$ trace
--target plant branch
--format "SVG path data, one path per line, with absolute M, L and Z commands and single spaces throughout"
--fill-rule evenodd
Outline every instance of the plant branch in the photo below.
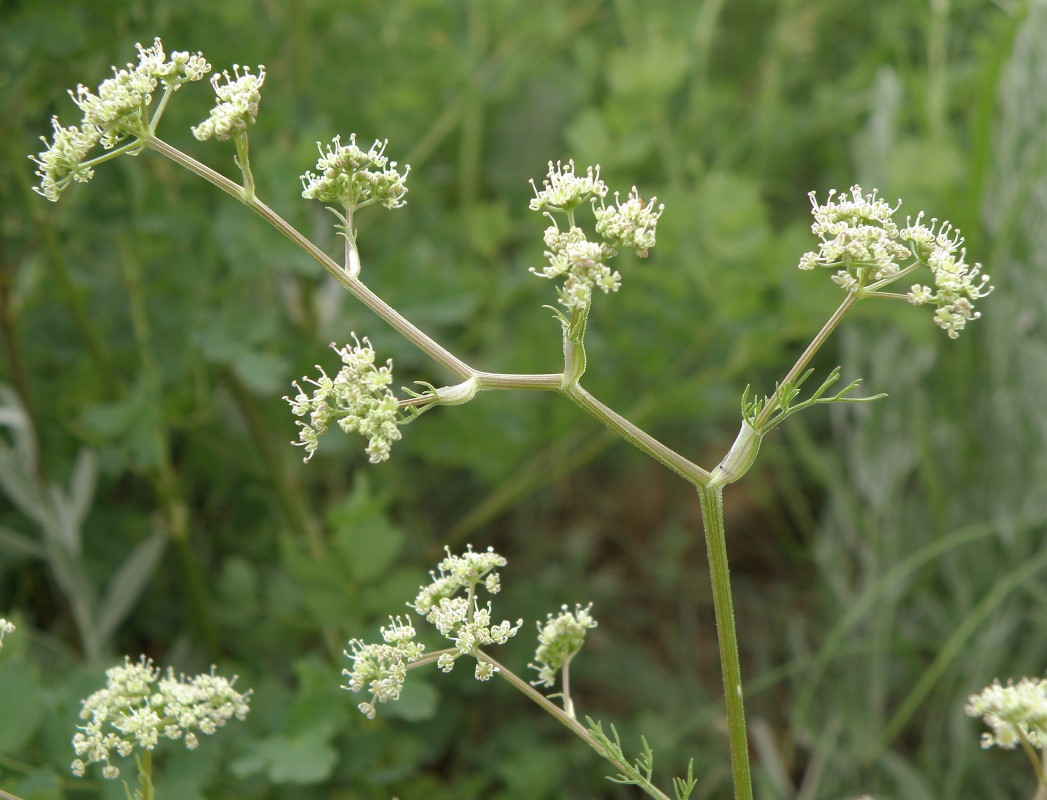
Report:
M 561 392 L 577 405 L 598 419 L 618 434 L 657 461 L 675 472 L 693 485 L 700 487 L 708 484 L 710 473 L 668 447 L 598 400 L 577 383 L 563 388 Z
M 422 331 L 379 297 L 359 280 L 349 275 L 347 271 L 264 203 L 256 198 L 246 199 L 242 187 L 158 138 L 154 137 L 144 140 L 148 146 L 211 183 L 245 204 L 326 269 L 344 287 L 378 316 L 435 361 L 460 378 L 466 379 L 477 374 L 475 370 Z
M 858 295 L 849 292 L 840 305 L 823 326 L 779 384 L 779 388 L 791 386 L 804 370 L 809 362 L 839 324 L 846 312 L 860 299 Z M 755 430 L 761 431 L 779 405 L 778 391 L 764 407 L 752 425 Z
M 625 774 L 631 774 L 635 772 L 634 766 L 597 740 L 589 729 L 568 713 L 535 689 L 527 682 L 503 666 L 493 658 L 483 651 L 478 651 L 474 654 L 479 660 L 486 661 L 496 668 L 497 674 L 558 720 L 579 737 L 599 755 Z M 660 791 L 647 780 L 635 784 L 656 800 L 670 800 L 669 796 Z

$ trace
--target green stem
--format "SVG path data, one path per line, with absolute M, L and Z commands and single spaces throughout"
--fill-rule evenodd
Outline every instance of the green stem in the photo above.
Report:
M 849 292 L 840 305 L 807 347 L 780 383 L 778 387 L 784 387 L 795 381 L 807 366 L 809 362 L 839 324 L 846 312 L 860 299 L 858 295 Z M 752 426 L 757 431 L 761 431 L 779 406 L 777 395 L 762 409 Z
M 560 392 L 581 408 L 589 413 L 638 448 L 679 475 L 692 484 L 701 487 L 709 482 L 710 473 L 668 447 L 598 400 L 578 384 L 562 388 Z
M 753 796 L 746 729 L 741 673 L 726 546 L 722 501 L 722 486 L 710 487 L 699 486 L 698 490 L 706 539 L 714 603 L 714 609 L 723 680 L 733 780 L 736 800 L 752 800 Z
M 154 786 L 152 780 L 152 750 L 145 749 L 140 754 L 136 754 L 136 761 L 138 768 L 138 778 L 140 788 L 135 797 L 141 800 L 154 800 L 155 796 Z
M 1033 768 L 1038 780 L 1038 785 L 1041 786 L 1047 785 L 1047 774 L 1045 774 L 1044 766 L 1041 760 L 1040 755 L 1029 740 L 1027 735 L 1020 725 L 1015 725 L 1023 750 L 1032 763 Z
M 249 142 L 246 131 L 235 135 L 234 139 L 237 155 L 234 161 L 241 170 L 243 181 L 242 197 L 244 202 L 249 205 L 255 198 L 255 187 L 253 175 L 249 161 Z

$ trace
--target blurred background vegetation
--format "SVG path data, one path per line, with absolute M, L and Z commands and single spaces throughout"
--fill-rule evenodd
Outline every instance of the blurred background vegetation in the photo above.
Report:
M 261 198 L 336 253 L 328 213 L 300 199 L 299 175 L 316 161 L 315 140 L 389 138 L 389 155 L 412 166 L 408 207 L 359 219 L 365 279 L 374 290 L 477 367 L 502 371 L 557 371 L 561 356 L 550 285 L 526 273 L 541 260 L 543 222 L 525 204 L 548 159 L 601 164 L 608 184 L 667 204 L 650 260 L 624 264 L 624 290 L 598 299 L 590 324 L 588 389 L 694 460 L 711 467 L 734 438 L 743 386 L 768 392 L 835 306 L 839 290 L 794 264 L 812 246 L 807 191 L 862 185 L 959 224 L 998 288 L 961 341 L 948 341 L 923 310 L 867 303 L 818 358 L 888 400 L 794 417 L 766 442 L 757 468 L 725 497 L 759 798 L 1027 798 L 1033 781 L 1021 754 L 979 751 L 980 723 L 963 716 L 964 698 L 995 678 L 1041 675 L 1047 666 L 1047 414 L 1047 150 L 1047 5 L 1045 1 L 637 0 L 410 0 L 69 3 L 8 0 L 0 5 L 0 339 L 3 345 L 0 468 L 0 612 L 20 625 L 0 656 L 0 786 L 27 799 L 123 796 L 121 786 L 68 775 L 78 700 L 102 685 L 104 667 L 140 652 L 189 673 L 216 664 L 255 690 L 252 715 L 189 756 L 172 747 L 159 789 L 163 798 L 616 798 L 637 796 L 605 781 L 603 764 L 503 684 L 477 685 L 469 674 L 412 673 L 404 699 L 368 723 L 338 685 L 345 639 L 370 636 L 423 582 L 444 546 L 492 545 L 510 559 L 495 613 L 535 620 L 564 603 L 593 601 L 600 624 L 575 666 L 579 710 L 618 727 L 626 743 L 650 740 L 664 784 L 694 756 L 701 799 L 730 796 L 712 609 L 696 500 L 686 486 L 554 395 L 493 393 L 410 425 L 388 464 L 368 466 L 360 442 L 333 435 L 304 467 L 283 393 L 355 330 L 396 360 L 398 382 L 447 379 L 246 209 L 154 154 L 115 161 L 53 206 L 32 193 L 32 154 L 56 112 L 67 126 L 79 118 L 64 89 L 97 84 L 158 34 L 168 49 L 202 50 L 217 69 L 265 63 L 268 73 L 251 152 Z M 194 85 L 175 97 L 159 133 L 199 159 L 233 175 L 231 145 L 196 143 L 187 128 L 207 116 L 212 92 Z M 498 658 L 523 670 L 533 647 L 521 637 Z

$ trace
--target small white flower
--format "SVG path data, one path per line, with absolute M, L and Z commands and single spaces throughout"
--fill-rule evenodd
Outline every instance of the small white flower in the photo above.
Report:
M 479 681 L 488 681 L 499 669 L 489 662 L 481 659 L 477 663 L 474 674 L 476 679 Z

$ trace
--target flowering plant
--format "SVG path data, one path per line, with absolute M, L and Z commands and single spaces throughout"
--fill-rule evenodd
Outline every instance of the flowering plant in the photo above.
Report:
M 498 373 L 477 369 L 413 324 L 363 284 L 355 211 L 373 204 L 392 210 L 404 206 L 410 168 L 389 159 L 383 140 L 363 151 L 353 134 L 322 147 L 314 170 L 301 175 L 302 197 L 330 204 L 346 248 L 340 261 L 329 256 L 257 197 L 249 159 L 248 134 L 258 115 L 266 73 L 236 66 L 211 80 L 217 101 L 208 118 L 192 129 L 197 139 L 233 139 L 241 182 L 231 180 L 173 147 L 157 135 L 157 124 L 173 92 L 211 70 L 201 54 L 173 53 L 169 61 L 158 38 L 150 48 L 138 47 L 139 63 L 118 71 L 94 93 L 81 86 L 72 97 L 84 115 L 79 126 L 66 128 L 53 119 L 54 139 L 35 159 L 41 194 L 54 202 L 75 182 L 87 182 L 98 164 L 120 155 L 156 151 L 234 197 L 279 230 L 387 324 L 458 379 L 448 387 L 422 383 L 399 399 L 392 390 L 392 360 L 381 363 L 366 336 L 336 349 L 343 365 L 333 378 L 323 370 L 287 399 L 299 427 L 299 441 L 309 461 L 333 421 L 345 432 L 364 435 L 370 462 L 386 461 L 401 426 L 435 405 L 465 405 L 480 391 L 518 389 L 557 392 L 692 485 L 699 496 L 713 591 L 735 797 L 746 800 L 753 796 L 741 674 L 727 557 L 722 501 L 723 488 L 744 476 L 757 456 L 761 439 L 785 417 L 816 404 L 874 400 L 853 396 L 858 380 L 829 395 L 840 374 L 838 367 L 805 399 L 800 398 L 813 356 L 858 301 L 876 298 L 935 305 L 933 321 L 953 339 L 980 315 L 973 304 L 992 290 L 979 264 L 967 265 L 962 236 L 948 222 L 924 221 L 922 212 L 902 228 L 892 219 L 898 208 L 854 185 L 848 195 L 830 191 L 823 204 L 810 194 L 818 246 L 799 260 L 801 270 L 828 269 L 845 298 L 769 395 L 742 394 L 740 432 L 727 454 L 708 470 L 666 445 L 583 389 L 586 323 L 597 293 L 618 292 L 624 277 L 608 264 L 623 248 L 648 258 L 664 207 L 632 187 L 623 200 L 604 183 L 597 165 L 578 172 L 573 161 L 552 163 L 529 206 L 546 217 L 544 265 L 530 268 L 531 275 L 556 282 L 557 306 L 552 309 L 560 325 L 564 358 L 561 371 L 537 374 Z M 505 559 L 492 551 L 470 550 L 458 557 L 449 552 L 411 606 L 453 646 L 427 652 L 410 620 L 397 615 L 381 631 L 382 643 L 349 642 L 345 689 L 368 694 L 358 708 L 373 719 L 380 704 L 398 699 L 408 671 L 432 662 L 448 673 L 460 658 L 474 658 L 476 679 L 503 677 L 580 737 L 617 769 L 615 780 L 635 785 L 654 798 L 669 798 L 652 783 L 653 755 L 645 740 L 639 758 L 626 759 L 616 732 L 589 718 L 580 724 L 570 694 L 569 667 L 595 623 L 588 606 L 566 609 L 539 626 L 539 646 L 533 659 L 539 680 L 528 684 L 493 658 L 485 649 L 516 636 L 522 621 L 492 623 L 491 603 L 480 604 L 478 592 L 496 593 Z M 110 670 L 111 687 L 84 703 L 86 725 L 74 740 L 78 774 L 91 762 L 104 762 L 106 778 L 117 774 L 109 756 L 152 750 L 161 735 L 196 744 L 196 730 L 208 734 L 230 717 L 246 714 L 247 699 L 212 674 L 186 683 L 170 674 L 152 689 L 160 674 L 145 660 Z M 929 271 L 934 286 L 913 283 L 906 293 L 889 291 L 887 287 L 921 269 Z M 676 800 L 689 798 L 696 784 L 690 770 L 672 783 Z M 1013 734 L 1033 742 L 1034 729 L 1026 724 Z M 559 674 L 561 692 L 547 697 L 535 689 L 554 687 Z M 995 741 L 1012 741 L 1006 732 L 994 728 Z M 89 160 L 95 144 L 110 152 Z M 164 93 L 154 108 L 153 95 L 162 84 Z
M 210 672 L 191 677 L 177 676 L 170 667 L 164 674 L 143 656 L 136 663 L 125 657 L 124 664 L 106 670 L 107 685 L 83 701 L 80 718 L 86 722 L 74 736 L 72 743 L 77 757 L 71 764 L 73 775 L 83 777 L 90 763 L 103 763 L 103 778 L 116 779 L 120 774 L 120 768 L 112 762 L 114 755 L 125 758 L 135 753 L 141 789 L 137 795 L 143 800 L 152 799 L 152 754 L 162 738 L 183 741 L 187 749 L 194 750 L 199 746 L 198 734 L 212 735 L 230 719 L 244 720 L 249 710 L 250 691 L 242 694 L 233 688 L 236 678 L 229 680 L 215 674 L 214 667 Z

